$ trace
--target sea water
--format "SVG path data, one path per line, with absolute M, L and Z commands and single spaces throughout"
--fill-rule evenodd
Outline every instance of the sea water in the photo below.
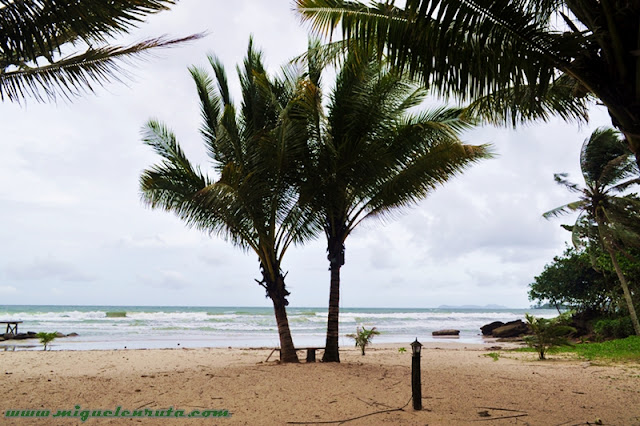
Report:
M 52 350 L 121 349 L 200 347 L 279 347 L 278 333 L 273 309 L 269 307 L 168 307 L 134 306 L 0 306 L 0 321 L 23 321 L 18 331 L 77 333 L 77 337 L 58 338 L 53 343 Z M 481 344 L 485 342 L 481 335 L 480 327 L 494 321 L 506 322 L 524 318 L 525 312 L 548 318 L 558 315 L 555 310 L 524 309 L 448 309 L 346 308 L 340 308 L 340 346 L 353 345 L 353 340 L 344 335 L 356 332 L 357 326 L 375 327 L 381 334 L 374 338 L 373 343 L 394 343 L 407 346 L 416 338 L 422 342 L 436 341 Z M 288 307 L 287 314 L 295 346 L 323 346 L 326 331 L 327 309 Z M 0 349 L 12 350 L 16 344 L 18 349 L 42 349 L 36 340 L 11 341 L 0 342 Z M 460 336 L 456 338 L 433 338 L 431 332 L 442 329 L 460 329 Z

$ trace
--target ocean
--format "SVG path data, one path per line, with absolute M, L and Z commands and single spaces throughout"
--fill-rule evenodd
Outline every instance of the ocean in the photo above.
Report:
M 76 337 L 57 338 L 52 345 L 52 350 L 95 350 L 118 349 L 224 347 L 279 347 L 278 333 L 272 308 L 266 307 L 163 307 L 141 306 L 0 306 L 0 321 L 23 321 L 18 331 L 77 333 Z M 407 309 L 385 308 L 340 308 L 340 346 L 353 345 L 353 340 L 344 335 L 356 332 L 356 326 L 375 327 L 381 334 L 373 338 L 373 343 L 396 343 L 407 347 L 416 338 L 422 342 L 458 342 L 468 344 L 484 344 L 480 330 L 481 326 L 494 321 L 508 321 L 523 319 L 526 312 L 549 318 L 557 315 L 556 310 L 532 309 Z M 288 308 L 288 317 L 295 346 L 323 346 L 326 329 L 327 308 Z M 36 340 L 10 341 L 0 342 L 0 350 L 42 349 Z M 441 329 L 460 329 L 459 338 L 433 338 L 431 332 Z

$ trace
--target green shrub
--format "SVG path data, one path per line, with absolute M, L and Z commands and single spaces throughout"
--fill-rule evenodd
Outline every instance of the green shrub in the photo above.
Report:
M 605 339 L 616 338 L 625 338 L 634 335 L 633 325 L 630 317 L 620 317 L 622 318 L 610 319 L 601 319 L 595 323 L 594 328 L 595 333 L 600 337 Z
M 526 314 L 525 315 L 529 326 L 533 332 L 533 335 L 525 337 L 525 341 L 530 347 L 535 349 L 539 356 L 539 360 L 544 360 L 548 349 L 559 346 L 571 345 L 568 339 L 569 335 L 576 332 L 576 329 L 566 324 L 570 321 L 571 312 L 567 312 L 555 318 L 547 319 Z
M 47 351 L 47 347 L 57 336 L 57 332 L 48 333 L 44 332 L 40 332 L 36 334 L 36 336 L 39 340 L 42 345 L 43 343 L 43 350 Z
M 365 354 L 365 347 L 369 345 L 374 336 L 380 334 L 374 326 L 368 330 L 363 326 L 361 330 L 358 326 L 356 334 L 348 334 L 347 337 L 352 337 L 355 341 L 355 346 L 360 346 L 363 357 Z

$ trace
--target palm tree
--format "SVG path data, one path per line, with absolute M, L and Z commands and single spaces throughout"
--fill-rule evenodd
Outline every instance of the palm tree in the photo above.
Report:
M 231 100 L 225 70 L 216 58 L 208 57 L 215 74 L 215 80 L 204 71 L 193 66 L 190 70 L 200 98 L 203 123 L 201 131 L 215 171 L 220 177 L 215 181 L 189 162 L 172 133 L 156 121 L 149 121 L 144 132 L 144 141 L 163 158 L 162 162 L 145 171 L 141 177 L 142 200 L 149 206 L 173 212 L 189 225 L 224 237 L 235 245 L 255 252 L 259 259 L 262 278 L 259 282 L 273 303 L 281 347 L 282 362 L 298 362 L 289 327 L 286 310 L 288 293 L 281 268 L 283 256 L 292 243 L 300 243 L 316 235 L 318 231 L 297 202 L 297 189 L 290 183 L 299 169 L 299 158 L 305 149 L 296 149 L 296 131 L 284 118 L 296 88 L 295 76 L 290 72 L 280 79 L 267 76 L 260 53 L 254 49 L 251 40 L 243 67 L 238 69 L 242 92 L 242 106 L 238 112 Z
M 307 56 L 309 64 L 308 79 L 297 116 L 304 118 L 308 124 L 306 136 L 310 154 L 303 169 L 305 178 L 302 188 L 302 197 L 319 216 L 327 239 L 327 250 L 330 267 L 330 293 L 326 342 L 323 362 L 339 362 L 338 340 L 339 326 L 340 269 L 345 263 L 345 241 L 363 220 L 374 217 L 388 217 L 402 207 L 408 207 L 423 199 L 439 185 L 444 183 L 473 163 L 490 156 L 488 146 L 463 145 L 456 135 L 472 125 L 460 118 L 461 109 L 437 108 L 409 116 L 408 111 L 421 104 L 427 92 L 384 66 L 370 53 L 357 50 L 349 54 L 339 72 L 325 112 L 321 88 L 322 64 L 311 48 Z
M 637 164 L 631 160 L 631 152 L 615 130 L 603 128 L 597 130 L 584 142 L 580 160 L 582 172 L 586 186 L 582 188 L 566 179 L 567 174 L 556 174 L 554 180 L 571 191 L 581 194 L 580 199 L 552 210 L 544 214 L 545 219 L 573 212 L 581 212 L 574 226 L 574 244 L 579 241 L 579 231 L 586 229 L 588 234 L 596 232 L 595 238 L 609 255 L 621 285 L 636 334 L 640 336 L 640 327 L 627 280 L 623 273 L 618 261 L 619 254 L 624 253 L 625 246 L 636 245 L 640 239 L 640 199 L 634 194 L 621 195 L 631 187 L 640 183 Z
M 93 89 L 93 85 L 119 79 L 126 74 L 122 65 L 154 48 L 169 47 L 179 43 L 199 38 L 203 34 L 197 34 L 177 39 L 163 37 L 150 39 L 128 46 L 117 46 L 104 44 L 111 38 L 128 32 L 142 22 L 144 16 L 168 9 L 176 2 L 172 0 L 47 0 L 40 1 L 20 0 L 0 0 L 0 99 L 19 102 L 25 97 L 32 97 L 39 101 L 54 100 L 60 96 L 68 99 Z M 69 54 L 68 49 L 78 45 L 87 45 L 84 52 Z
M 295 0 L 301 19 L 310 21 L 317 32 L 332 33 L 341 22 L 342 32 L 349 38 L 356 38 L 386 50 L 388 57 L 396 66 L 406 69 L 445 96 L 453 94 L 460 99 L 476 99 L 511 92 L 513 102 L 496 103 L 493 115 L 502 119 L 517 117 L 527 119 L 554 86 L 561 84 L 561 92 L 568 92 L 574 100 L 565 99 L 557 106 L 587 97 L 597 98 L 608 110 L 614 124 L 622 133 L 640 165 L 640 72 L 640 62 L 636 59 L 640 46 L 640 1 L 514 0 L 407 0 L 405 8 L 396 7 L 392 2 L 366 4 L 347 0 Z

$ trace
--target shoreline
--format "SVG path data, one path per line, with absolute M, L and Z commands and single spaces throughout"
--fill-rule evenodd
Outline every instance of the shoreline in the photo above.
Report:
M 349 423 L 356 425 L 384 424 L 415 425 L 475 424 L 479 421 L 524 422 L 534 425 L 553 424 L 594 424 L 598 418 L 605 424 L 640 424 L 640 364 L 602 365 L 554 355 L 549 361 L 536 361 L 533 353 L 501 352 L 492 346 L 439 343 L 424 344 L 421 360 L 423 411 L 414 411 L 407 403 L 411 394 L 411 351 L 399 353 L 397 345 L 373 344 L 362 357 L 357 347 L 341 348 L 341 363 L 310 363 L 288 364 L 265 360 L 273 348 L 229 348 L 66 351 L 30 351 L 0 352 L 0 363 L 5 395 L 0 404 L 0 415 L 5 424 L 42 424 L 42 419 L 9 419 L 4 416 L 8 409 L 69 409 L 77 405 L 84 409 L 139 409 L 228 410 L 232 417 L 215 420 L 216 424 L 243 425 L 278 425 L 296 422 L 334 421 L 367 416 Z M 120 425 L 124 420 L 101 418 L 101 424 Z M 185 424 L 186 419 L 165 419 L 162 424 Z M 157 424 L 157 419 L 137 419 L 146 424 Z M 500 353 L 496 360 L 487 355 L 490 351 Z M 514 415 L 511 419 L 497 421 L 501 417 Z M 481 417 L 484 410 L 491 418 Z
M 158 340 L 122 341 L 92 341 L 66 342 L 56 339 L 49 346 L 48 352 L 62 352 L 107 351 L 122 350 L 127 351 L 136 350 L 215 349 L 258 350 L 270 350 L 280 346 L 278 345 L 234 346 L 235 345 L 217 346 L 205 345 L 210 342 L 204 341 L 202 346 L 193 346 L 188 343 L 175 343 L 171 346 L 144 346 L 146 342 Z M 419 340 L 424 348 L 435 348 L 441 345 L 445 345 L 454 348 L 458 347 L 463 348 L 470 347 L 475 349 L 485 346 L 520 347 L 524 345 L 524 341 L 518 340 L 501 341 L 497 338 L 483 336 L 480 341 L 461 340 L 455 337 L 447 336 L 432 337 L 428 340 Z M 7 340 L 0 342 L 0 352 L 27 351 L 35 351 L 42 350 L 42 346 L 37 339 L 22 339 L 20 340 Z M 409 352 L 411 342 L 404 341 L 392 342 L 386 342 L 374 343 L 366 350 L 378 348 L 393 348 L 398 349 L 403 347 Z M 348 345 L 341 344 L 340 349 L 355 347 L 352 341 Z M 321 344 L 310 346 L 321 347 L 325 345 Z M 299 347 L 307 347 L 300 343 Z M 106 346 L 100 347 L 101 343 Z

